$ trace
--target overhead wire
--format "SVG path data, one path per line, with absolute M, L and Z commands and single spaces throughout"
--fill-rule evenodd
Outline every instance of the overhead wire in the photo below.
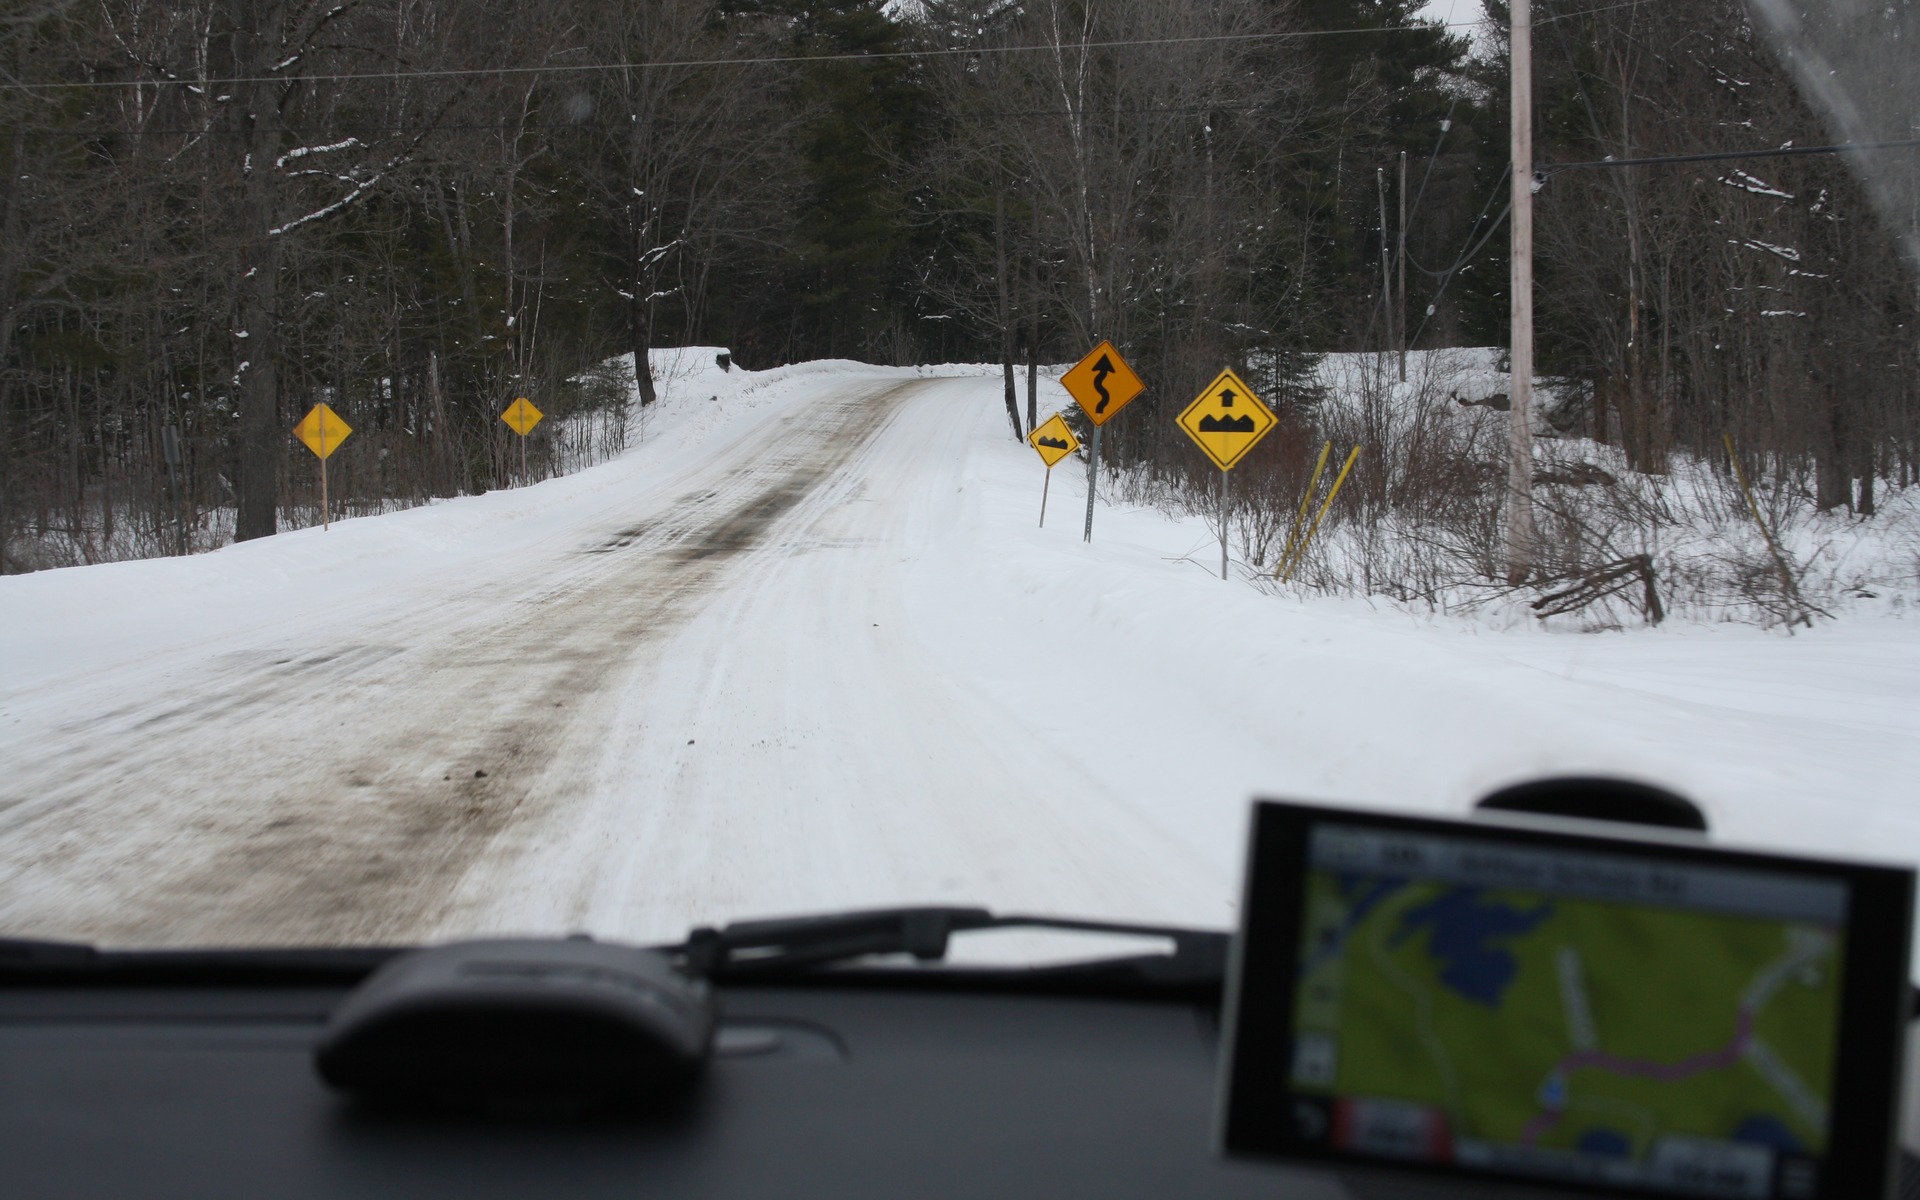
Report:
M 1510 161 L 1501 174 L 1492 192 L 1468 234 L 1470 245 L 1440 276 L 1440 283 L 1427 305 L 1421 321 L 1407 341 L 1408 348 L 1412 349 L 1431 320 L 1453 279 L 1479 252 L 1493 235 L 1505 222 L 1511 211 L 1511 199 L 1476 242 L 1472 241 L 1494 200 L 1498 199 L 1511 173 Z
M 283 82 L 295 77 L 303 82 L 338 82 L 449 79 L 640 70 L 665 70 L 741 65 L 789 65 L 995 54 L 1098 50 L 1265 41 L 1284 41 L 1337 36 L 1406 34 L 1424 30 L 1480 28 L 1489 22 L 1485 20 L 1423 22 L 1416 26 L 1365 27 L 1325 30 L 1299 30 L 1054 43 L 1035 43 L 1007 46 L 974 45 L 925 47 L 893 51 L 869 51 L 821 54 L 754 55 L 731 57 L 505 67 L 449 68 L 289 75 L 283 74 L 196 78 L 23 82 L 0 82 L 0 90 L 35 91 L 94 88 L 178 86 L 200 88 Z M 1557 19 L 1649 4 L 1657 0 L 1625 0 L 1619 3 L 1559 15 Z

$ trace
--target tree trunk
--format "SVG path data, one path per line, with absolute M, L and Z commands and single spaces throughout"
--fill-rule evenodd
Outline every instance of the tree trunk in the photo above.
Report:
M 1848 457 L 1845 451 L 1845 420 L 1834 386 L 1825 383 L 1817 391 L 1823 411 L 1816 427 L 1814 452 L 1816 508 L 1821 512 L 1853 504 L 1853 487 Z
M 653 222 L 635 208 L 630 222 L 632 271 L 629 285 L 631 290 L 627 306 L 630 344 L 634 357 L 635 378 L 642 407 L 650 406 L 658 399 L 650 364 L 652 321 L 652 302 L 647 298 L 651 291 L 651 272 L 643 261 L 646 251 L 646 235 Z
M 19 204 L 14 185 L 23 165 L 25 142 L 25 125 L 17 124 L 14 129 L 5 182 L 0 184 L 0 257 L 0 301 L 0 364 L 10 363 L 14 330 L 19 322 L 17 311 L 21 262 L 19 254 Z M 13 400 L 10 372 L 0 371 L 0 575 L 8 572 L 7 550 L 12 529 L 11 495 L 15 481 L 10 462 L 13 446 L 9 417 Z
M 995 194 L 995 230 L 996 278 L 1001 358 L 1003 370 L 1004 397 L 1014 437 L 1018 441 L 1024 436 L 1018 404 L 1013 358 L 1014 334 L 1012 320 L 1007 262 L 1004 192 L 1002 188 Z
M 278 465 L 284 444 L 277 373 L 277 319 L 281 239 L 271 234 L 277 223 L 274 162 L 279 148 L 279 118 L 272 85 L 262 80 L 270 64 L 269 51 L 280 43 L 281 0 L 233 0 L 233 61 L 243 80 L 235 84 L 234 111 L 247 130 L 242 178 L 243 210 L 249 237 L 245 274 L 241 284 L 235 355 L 240 417 L 236 461 L 236 541 L 272 535 L 277 532 Z
M 1036 196 L 1033 201 L 1033 245 L 1029 263 L 1028 361 L 1027 384 L 1027 423 L 1029 430 L 1037 428 L 1037 370 L 1040 314 L 1039 261 L 1040 234 L 1038 201 Z

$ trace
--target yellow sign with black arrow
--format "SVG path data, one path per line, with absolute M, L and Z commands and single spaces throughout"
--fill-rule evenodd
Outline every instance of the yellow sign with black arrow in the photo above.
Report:
M 1028 438 L 1029 443 L 1035 450 L 1049 469 L 1078 449 L 1080 444 L 1070 428 L 1059 413 L 1055 413 L 1045 422 L 1035 428 Z
M 1223 472 L 1229 470 L 1278 423 L 1276 416 L 1232 370 L 1222 371 L 1176 419 L 1178 424 Z
M 1144 383 L 1110 342 L 1104 340 L 1062 376 L 1061 383 L 1096 426 L 1102 426 L 1144 390 Z

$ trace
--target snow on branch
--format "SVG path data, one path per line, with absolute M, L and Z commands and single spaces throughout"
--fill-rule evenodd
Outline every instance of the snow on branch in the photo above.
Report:
M 1794 195 L 1778 189 L 1747 173 L 1735 168 L 1731 170 L 1731 177 L 1723 176 L 1718 178 L 1718 182 L 1756 195 L 1771 196 L 1790 200 L 1795 199 Z
M 1800 252 L 1794 248 L 1776 245 L 1753 239 L 1748 239 L 1741 241 L 1734 241 L 1730 239 L 1728 244 L 1735 244 L 1747 248 L 1765 251 L 1791 262 L 1798 262 L 1802 259 Z
M 349 137 L 344 140 L 336 143 L 325 145 L 299 147 L 286 153 L 276 160 L 275 168 L 284 168 L 289 162 L 309 155 L 335 152 L 361 146 L 360 140 L 355 137 Z
M 684 239 L 677 238 L 672 241 L 645 251 L 637 257 L 636 265 L 643 267 L 652 265 L 662 260 L 668 254 L 681 245 Z
M 348 207 L 384 178 L 384 172 L 377 173 L 357 185 L 345 196 L 323 207 L 268 231 L 268 237 L 279 236 L 305 225 L 325 218 Z

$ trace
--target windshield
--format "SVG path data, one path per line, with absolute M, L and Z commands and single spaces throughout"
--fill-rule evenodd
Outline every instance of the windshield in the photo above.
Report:
M 1911 6 L 1696 3 L 1055 0 L 563 0 L 543 5 L 98 2 L 19 7 L 0 34 L 0 934 L 125 946 L 396 945 L 507 932 L 674 942 L 695 925 L 876 906 L 937 904 L 1217 930 L 1233 926 L 1250 798 L 1261 794 L 1454 815 L 1500 787 L 1553 774 L 1629 777 L 1692 797 L 1728 842 L 1909 861 L 1920 858 L 1920 701 L 1916 189 Z

